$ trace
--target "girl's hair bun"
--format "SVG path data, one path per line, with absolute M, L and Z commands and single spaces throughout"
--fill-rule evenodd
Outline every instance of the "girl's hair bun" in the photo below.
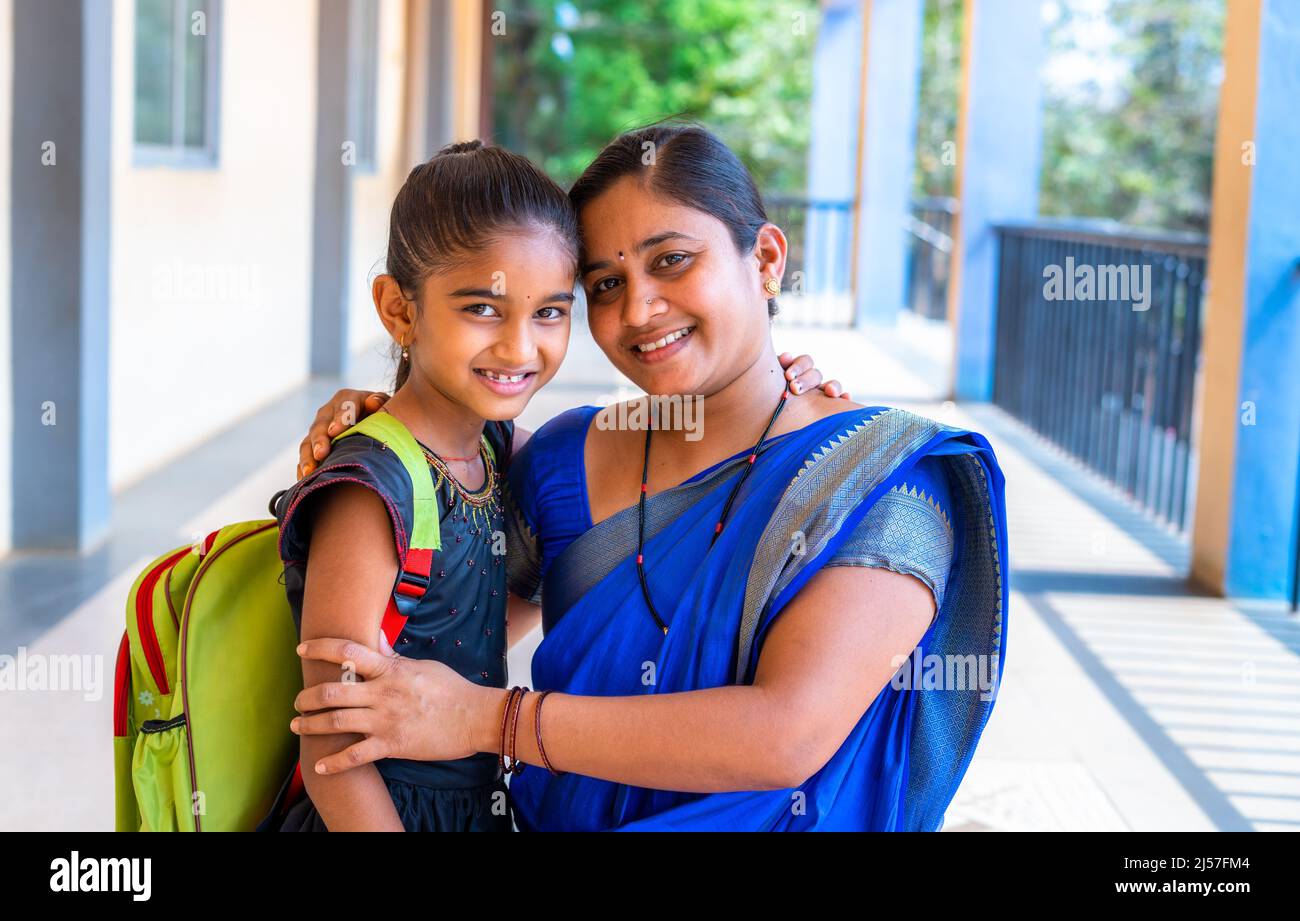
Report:
M 444 146 L 439 152 L 438 156 L 453 154 L 468 153 L 482 148 L 484 143 L 479 139 L 475 139 L 468 141 L 455 143 Z

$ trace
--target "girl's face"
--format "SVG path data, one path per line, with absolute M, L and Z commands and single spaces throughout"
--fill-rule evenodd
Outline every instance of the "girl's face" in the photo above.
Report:
M 763 283 L 768 276 L 779 279 L 784 266 L 785 240 L 777 228 L 766 224 L 754 253 L 740 253 L 725 224 L 707 213 L 660 197 L 634 176 L 624 177 L 583 208 L 580 218 L 584 247 L 580 269 L 588 303 L 589 323 L 593 337 L 618 370 L 649 394 L 713 395 L 755 363 L 770 344 L 770 327 Z
M 548 228 L 529 228 L 506 233 L 498 241 L 460 259 L 452 269 L 429 277 L 424 283 L 414 327 L 387 324 L 396 341 L 405 334 L 412 364 L 409 380 L 419 386 L 424 382 L 485 420 L 511 420 L 521 413 L 534 393 L 555 374 L 567 350 L 575 279 L 572 255 L 556 234 Z M 408 305 L 407 316 L 416 313 Z

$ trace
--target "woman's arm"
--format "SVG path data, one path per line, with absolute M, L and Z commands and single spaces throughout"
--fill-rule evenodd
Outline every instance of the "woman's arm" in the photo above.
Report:
M 388 393 L 349 389 L 340 389 L 331 400 L 319 409 L 307 435 L 300 444 L 296 477 L 300 479 L 315 469 L 330 452 L 332 438 L 380 408 L 390 398 Z M 788 353 L 782 353 L 778 359 L 785 369 L 789 388 L 795 395 L 819 387 L 829 396 L 849 398 L 848 394 L 836 380 L 822 382 L 822 374 L 815 368 L 812 358 L 806 354 L 793 359 Z M 531 433 L 516 426 L 512 453 L 517 453 Z
M 335 486 L 317 498 L 308 557 L 301 630 L 303 640 L 321 636 L 345 637 L 369 645 L 378 632 L 399 565 L 392 541 L 391 522 L 381 500 L 366 488 L 346 483 Z M 318 775 L 309 768 L 323 757 L 336 753 L 360 738 L 349 733 L 302 737 L 300 751 L 305 789 L 330 831 L 367 830 L 404 830 L 385 784 L 374 765 L 343 775 Z M 340 680 L 339 666 L 322 662 L 303 660 L 304 687 Z
M 553 693 L 547 697 L 542 716 L 543 742 L 553 768 L 638 786 L 696 793 L 798 787 L 829 760 L 928 627 L 935 606 L 929 589 L 916 578 L 882 569 L 834 568 L 816 574 L 774 623 L 764 644 L 753 685 L 631 697 L 596 697 Z M 425 667 L 436 664 L 371 656 L 342 642 L 324 640 L 306 645 L 305 653 L 334 661 L 350 657 L 370 680 L 360 685 L 321 685 L 300 694 L 298 710 L 347 706 L 339 723 L 368 737 L 350 749 L 324 760 L 330 771 L 344 770 L 381 757 L 452 758 L 497 749 L 507 691 L 473 685 L 450 670 Z M 515 753 L 527 764 L 541 765 L 533 728 L 536 695 L 529 695 L 519 719 Z M 321 716 L 295 719 L 295 732 L 314 733 L 323 725 Z

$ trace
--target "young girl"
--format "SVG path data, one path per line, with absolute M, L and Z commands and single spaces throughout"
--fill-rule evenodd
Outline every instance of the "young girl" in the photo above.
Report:
M 450 146 L 413 170 L 392 205 L 386 273 L 375 280 L 372 292 L 378 315 L 401 352 L 394 393 L 384 406 L 419 442 L 436 487 L 442 549 L 434 554 L 428 587 L 393 646 L 403 657 L 439 660 L 476 684 L 505 687 L 506 572 L 498 485 L 511 450 L 514 418 L 557 369 L 566 351 L 576 271 L 577 223 L 564 191 L 526 159 L 476 141 Z M 286 588 L 302 638 L 346 636 L 373 647 L 414 527 L 412 481 L 392 449 L 359 432 L 340 440 L 327 462 L 278 498 L 276 507 Z M 343 776 L 321 776 L 311 768 L 319 759 L 358 740 L 341 725 L 338 736 L 302 738 L 301 763 L 307 797 L 287 814 L 283 830 L 512 830 L 512 821 L 499 760 L 489 753 L 442 763 L 386 759 Z M 338 679 L 337 667 L 304 661 L 305 686 Z

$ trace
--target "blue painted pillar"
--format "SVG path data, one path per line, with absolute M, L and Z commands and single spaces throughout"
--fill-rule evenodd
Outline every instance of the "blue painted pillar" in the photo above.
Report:
M 914 0 L 864 0 L 864 24 L 863 101 L 859 122 L 860 142 L 857 224 L 855 237 L 854 310 L 856 324 L 893 324 L 905 304 L 907 244 L 905 221 L 910 209 L 915 147 L 923 4 Z
M 910 205 L 916 128 L 923 4 L 914 0 L 856 0 L 825 3 L 815 52 L 812 134 L 808 188 L 813 201 L 858 200 L 847 224 L 831 210 L 814 208 L 809 217 L 806 289 L 811 293 L 841 290 L 852 275 L 855 323 L 893 323 L 905 303 L 906 240 L 904 226 Z M 852 266 L 839 267 L 833 263 L 846 252 Z
M 1206 397 L 1196 524 L 1193 541 L 1193 577 L 1231 596 L 1296 601 L 1298 558 L 1297 533 L 1300 528 L 1300 208 L 1300 173 L 1294 160 L 1300 147 L 1300 119 L 1296 118 L 1296 100 L 1300 95 L 1300 5 L 1290 0 L 1228 4 L 1225 38 L 1225 69 L 1216 152 L 1205 353 Z
M 817 34 L 813 63 L 813 88 L 807 189 L 810 200 L 825 202 L 850 202 L 857 192 L 856 172 L 860 82 L 859 75 L 862 39 L 862 0 L 840 0 L 825 4 Z M 852 238 L 852 215 L 833 217 L 831 212 L 814 208 L 809 212 L 804 231 L 804 278 L 785 278 L 787 287 L 802 282 L 804 292 L 815 295 L 833 294 L 848 290 L 852 271 L 849 248 Z
M 13 544 L 16 549 L 88 550 L 107 533 L 110 516 L 108 477 L 108 384 L 111 73 L 112 8 L 108 3 L 82 2 L 14 3 L 12 170 L 10 195 L 13 410 Z
M 1034 219 L 1038 212 L 1042 136 L 1040 68 L 1043 40 L 1039 0 L 968 0 L 965 6 L 963 80 L 957 144 L 957 194 L 961 208 L 955 226 L 949 309 L 955 327 L 954 394 L 959 399 L 986 401 L 991 398 L 995 355 L 997 245 L 993 227 L 1003 221 Z

